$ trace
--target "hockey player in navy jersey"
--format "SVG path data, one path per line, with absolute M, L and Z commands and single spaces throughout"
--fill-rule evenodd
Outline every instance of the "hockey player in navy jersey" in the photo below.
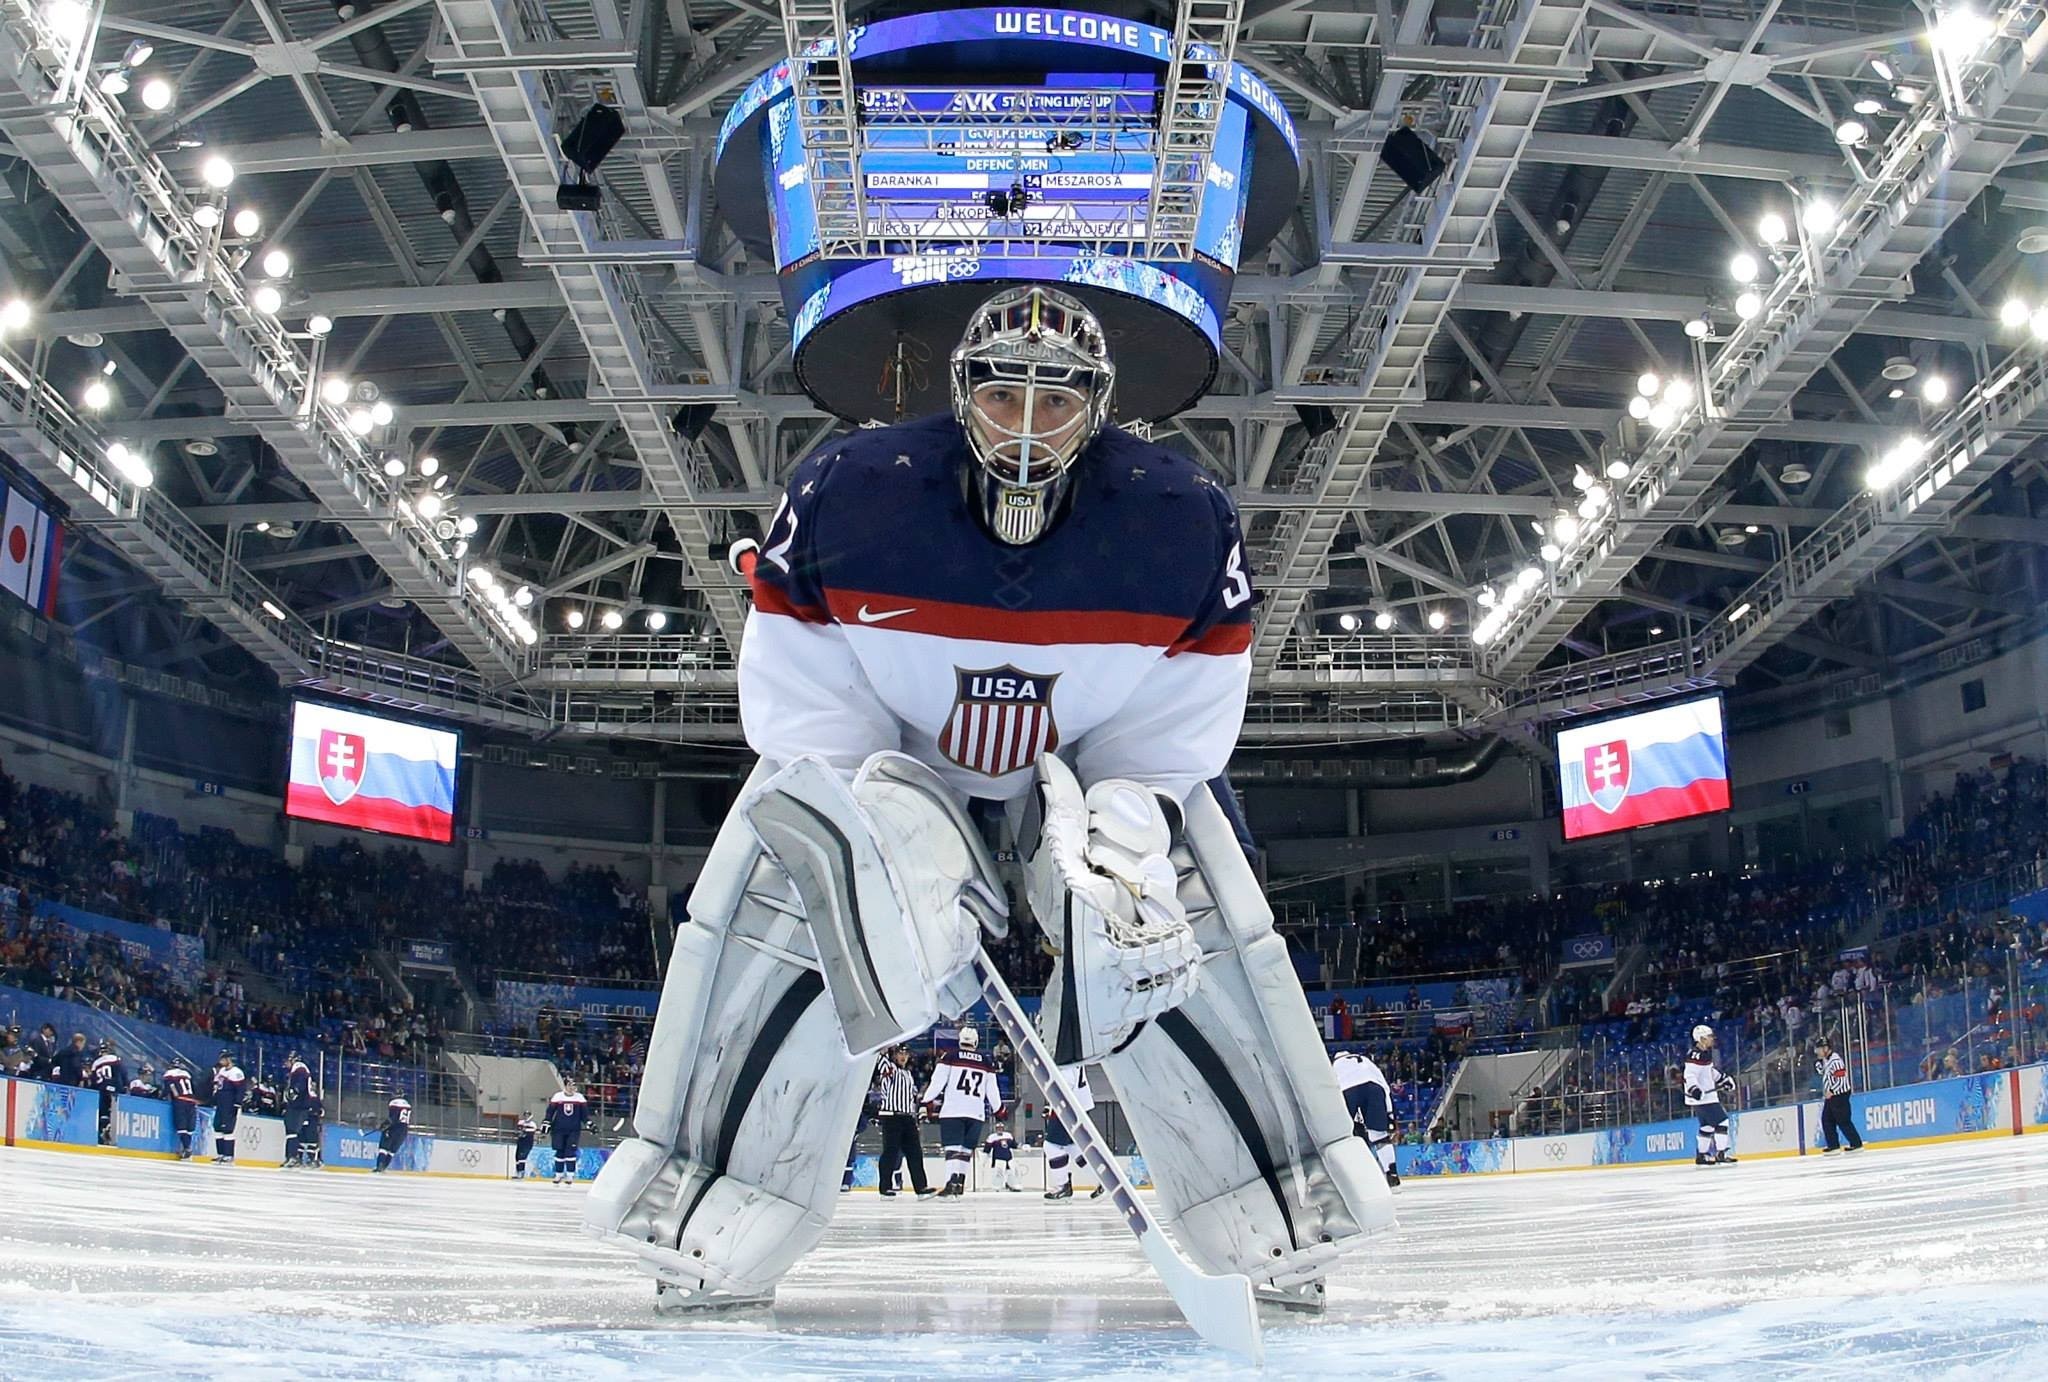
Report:
M 219 1053 L 213 1074 L 211 1090 L 214 1118 L 215 1163 L 232 1165 L 234 1161 L 238 1120 L 246 1096 L 247 1078 L 230 1051 L 224 1050 Z
M 98 1137 L 101 1145 L 113 1145 L 113 1117 L 117 1098 L 128 1084 L 127 1070 L 112 1038 L 103 1038 L 88 1074 L 88 1085 L 99 1093 Z
M 938 1120 L 947 1176 L 946 1184 L 937 1192 L 940 1198 L 963 1196 L 975 1148 L 980 1141 L 985 1122 L 1001 1116 L 1002 1104 L 996 1071 L 980 1053 L 977 1028 L 965 1025 L 958 1030 L 956 1052 L 937 1061 L 921 1100 L 930 1116 Z
M 515 1126 L 516 1136 L 513 1179 L 527 1179 L 529 1158 L 534 1148 L 538 1126 L 530 1112 L 522 1112 Z
M 575 1078 L 564 1078 L 562 1088 L 549 1100 L 548 1120 L 553 1156 L 553 1182 L 557 1184 L 572 1184 L 576 1178 L 580 1153 L 580 1140 L 585 1122 L 589 1114 L 589 1106 Z
M 409 1101 L 399 1096 L 394 1096 L 387 1105 L 387 1117 L 380 1131 L 380 1144 L 372 1173 L 388 1171 L 410 1133 L 413 1111 Z
M 319 1169 L 324 1165 L 323 1141 L 324 1137 L 324 1097 L 317 1085 L 311 1085 L 308 1091 L 302 1117 L 300 1136 L 300 1163 L 304 1168 Z
M 1711 1025 L 1699 1024 L 1692 1031 L 1693 1045 L 1685 1059 L 1683 1070 L 1684 1095 L 1689 1114 L 1697 1118 L 1699 1127 L 1696 1163 L 1701 1166 L 1733 1165 L 1738 1161 L 1730 1151 L 1729 1117 L 1722 1102 L 1735 1092 L 1735 1080 L 1717 1069 L 1715 1054 L 1716 1037 Z
M 312 1084 L 311 1070 L 296 1050 L 287 1055 L 282 1110 L 285 1132 L 285 1150 L 283 1169 L 298 1168 L 310 1164 L 306 1155 L 305 1123 Z
M 966 809 L 974 799 L 1005 807 L 1023 859 L 1029 908 L 1057 962 L 1041 1016 L 1057 1061 L 1102 1065 L 1143 1151 L 1167 1228 L 1205 1270 L 1247 1274 L 1262 1291 L 1313 1303 L 1337 1258 L 1392 1221 L 1390 1193 L 1352 1129 L 1300 988 L 1218 789 L 1245 712 L 1255 592 L 1233 502 L 1198 464 L 1110 425 L 1116 370 L 1095 314 L 1067 293 L 1037 285 L 1003 289 L 975 310 L 948 361 L 952 414 L 851 433 L 803 459 L 748 567 L 754 601 L 737 661 L 742 727 L 760 760 L 709 854 L 676 937 L 633 1126 L 596 1181 L 585 1226 L 638 1257 L 677 1307 L 763 1298 L 825 1231 L 876 1052 L 962 1014 L 980 995 L 972 970 L 982 937 L 1014 926 L 989 848 Z
M 190 1160 L 194 1155 L 193 1140 L 196 1128 L 199 1099 L 194 1090 L 194 1077 L 182 1059 L 174 1058 L 162 1074 L 163 1095 L 171 1102 L 172 1126 L 179 1145 L 177 1155 L 179 1160 Z
M 1021 1192 L 1021 1186 L 1014 1157 L 1015 1136 L 1006 1127 L 998 1126 L 986 1138 L 984 1145 L 990 1158 L 992 1186 L 1011 1192 Z

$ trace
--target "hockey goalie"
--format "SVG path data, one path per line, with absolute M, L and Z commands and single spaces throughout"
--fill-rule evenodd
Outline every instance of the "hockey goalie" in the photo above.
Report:
M 968 802 L 1003 803 L 1021 844 L 1032 921 L 1057 959 L 1040 1018 L 1054 1060 L 1102 1067 L 1151 1171 L 1159 1216 L 1200 1267 L 1249 1277 L 1262 1293 L 1313 1307 L 1333 1263 L 1393 1220 L 1388 1187 L 1352 1125 L 1288 958 L 1216 787 L 1241 726 L 1248 685 L 1253 592 L 1233 503 L 1195 464 L 1107 424 L 1116 373 L 1098 319 L 1070 295 L 1033 285 L 1002 290 L 978 307 L 950 361 L 952 414 L 849 436 L 801 462 L 757 554 L 738 677 L 745 732 L 760 761 L 709 854 L 674 943 L 633 1127 L 594 1185 L 585 1226 L 636 1255 L 673 1306 L 763 1300 L 828 1227 L 875 1054 L 971 1007 L 981 933 L 1006 934 L 1004 892 Z

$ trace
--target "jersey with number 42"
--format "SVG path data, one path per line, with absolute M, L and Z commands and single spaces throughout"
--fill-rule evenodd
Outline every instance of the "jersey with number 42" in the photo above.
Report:
M 978 1055 L 956 1054 L 937 1062 L 921 1101 L 940 1118 L 966 1118 L 980 1120 L 997 1117 L 1003 1107 L 996 1072 Z
M 1046 538 L 1021 548 L 991 539 L 969 510 L 963 478 L 974 464 L 951 416 L 856 432 L 799 464 L 763 542 L 753 576 L 754 600 L 739 658 L 740 705 L 748 741 L 771 764 L 813 754 L 849 775 L 873 752 L 896 749 L 923 760 L 965 796 L 1003 801 L 1026 792 L 1039 754 L 1060 752 L 1085 784 L 1111 777 L 1132 779 L 1178 797 L 1223 771 L 1241 726 L 1249 678 L 1253 593 L 1237 516 L 1228 494 L 1191 461 L 1110 427 L 1077 460 L 1069 509 Z

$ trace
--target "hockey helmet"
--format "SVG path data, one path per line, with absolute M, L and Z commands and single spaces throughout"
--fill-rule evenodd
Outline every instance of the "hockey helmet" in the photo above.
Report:
M 222 1049 L 216 1059 L 216 1066 L 223 1066 L 232 1065 L 236 1059 L 229 1049 Z
M 977 308 L 950 359 L 951 403 L 977 465 L 969 478 L 980 518 L 992 536 L 1011 546 L 1034 543 L 1049 530 L 1066 496 L 1074 463 L 1106 422 L 1115 375 L 1102 325 L 1094 313 L 1075 297 L 1037 284 L 1003 289 Z
M 1691 1034 L 1694 1044 L 1698 1046 L 1704 1046 L 1712 1043 L 1715 1035 L 1713 1028 L 1706 1024 L 1699 1024 L 1694 1027 Z
M 957 1036 L 957 1046 L 960 1051 L 967 1052 L 977 1052 L 979 1047 L 979 1037 L 977 1029 L 970 1025 L 963 1025 L 959 1030 Z
M 98 1051 L 102 1054 L 111 1054 L 116 1052 L 116 1045 L 112 1037 L 102 1037 L 98 1045 Z

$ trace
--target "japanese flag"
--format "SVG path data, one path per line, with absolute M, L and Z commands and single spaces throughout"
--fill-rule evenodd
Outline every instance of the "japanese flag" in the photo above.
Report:
M 22 491 L 9 488 L 6 492 L 4 519 L 0 519 L 0 585 L 47 616 L 55 612 L 55 572 L 62 533 L 45 513 Z

